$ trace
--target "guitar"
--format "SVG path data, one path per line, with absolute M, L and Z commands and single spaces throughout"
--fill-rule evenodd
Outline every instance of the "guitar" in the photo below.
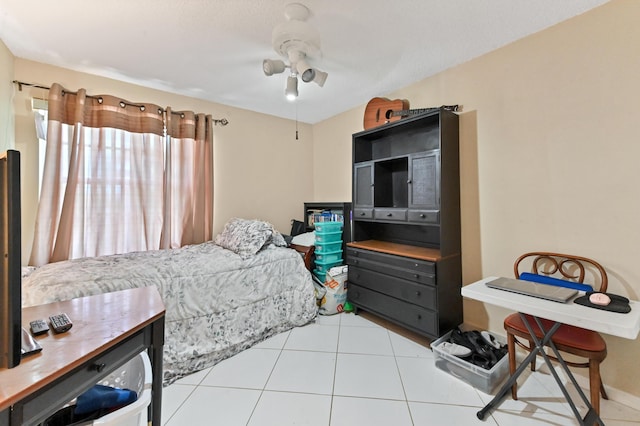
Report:
M 459 105 L 444 105 L 440 107 L 436 107 L 417 109 L 409 109 L 409 101 L 398 99 L 394 100 L 390 100 L 386 98 L 376 97 L 368 102 L 365 109 L 363 124 L 365 130 L 399 120 L 404 117 L 419 114 L 438 111 L 441 109 L 449 110 L 454 112 L 459 110 Z

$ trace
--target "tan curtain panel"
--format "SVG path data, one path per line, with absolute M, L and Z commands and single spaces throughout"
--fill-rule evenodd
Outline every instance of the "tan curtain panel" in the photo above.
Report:
M 163 231 L 162 248 L 175 247 L 211 240 L 213 231 L 213 120 L 210 115 L 198 114 L 191 111 L 174 112 L 171 108 L 166 107 L 166 124 L 168 140 L 165 182 L 165 195 L 168 200 L 165 211 L 165 224 Z
M 66 259 L 180 246 L 212 239 L 213 197 L 213 128 L 211 116 L 189 112 L 176 114 L 152 104 L 131 103 L 109 95 L 88 96 L 84 89 L 70 92 L 55 83 L 49 92 L 49 116 L 44 170 L 33 245 L 29 264 L 35 266 Z
M 86 127 L 99 128 L 114 128 L 136 133 L 152 133 L 163 136 L 164 129 L 163 108 L 153 104 L 134 103 L 109 95 L 87 96 L 85 88 L 74 92 L 67 91 L 61 85 L 54 83 L 50 89 L 48 101 L 49 105 L 49 120 L 57 121 L 61 123 L 72 125 L 79 123 Z

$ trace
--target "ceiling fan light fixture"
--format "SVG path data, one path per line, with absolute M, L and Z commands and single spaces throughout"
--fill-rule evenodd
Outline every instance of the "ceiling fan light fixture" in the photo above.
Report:
M 306 21 L 311 15 L 307 7 L 299 3 L 290 3 L 285 8 L 285 16 L 287 21 L 276 26 L 272 33 L 272 46 L 279 55 L 287 61 L 267 59 L 263 60 L 263 72 L 268 76 L 283 72 L 285 68 L 290 68 L 290 75 L 287 79 L 285 94 L 288 100 L 293 101 L 298 97 L 298 75 L 305 84 L 313 81 L 321 87 L 325 84 L 327 73 L 312 67 L 307 60 L 313 61 L 321 57 L 320 44 L 320 36 L 317 30 Z
M 307 83 L 311 81 L 315 78 L 315 69 L 311 67 L 305 59 L 299 59 L 296 65 L 296 68 L 303 82 Z
M 285 91 L 285 95 L 288 101 L 293 101 L 297 98 L 298 94 L 298 81 L 296 76 L 294 75 L 290 75 L 287 79 L 287 81 Z
M 266 76 L 270 76 L 274 74 L 278 74 L 284 72 L 286 66 L 283 60 L 278 60 L 265 59 L 263 62 L 263 71 Z
M 314 70 L 314 77 L 312 81 L 316 83 L 318 86 L 323 87 L 324 84 L 328 76 L 328 73 L 318 70 Z

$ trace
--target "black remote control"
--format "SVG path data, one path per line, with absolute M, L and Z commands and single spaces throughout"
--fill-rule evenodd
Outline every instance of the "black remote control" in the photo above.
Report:
M 34 336 L 40 335 L 45 333 L 48 332 L 49 328 L 46 321 L 42 319 L 38 319 L 30 322 L 30 326 L 31 332 Z
M 72 323 L 68 316 L 64 313 L 59 314 L 51 316 L 49 318 L 51 326 L 56 333 L 62 333 L 67 331 L 72 328 Z

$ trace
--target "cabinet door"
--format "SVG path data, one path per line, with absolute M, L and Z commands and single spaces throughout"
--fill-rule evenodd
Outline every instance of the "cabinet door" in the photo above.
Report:
M 361 208 L 372 208 L 374 204 L 374 193 L 373 170 L 373 163 L 370 162 L 354 165 L 354 209 Z
M 440 185 L 439 179 L 440 153 L 436 151 L 434 152 L 417 154 L 409 156 L 409 178 L 408 182 L 409 190 L 409 209 L 439 210 L 440 206 L 440 195 L 439 191 Z

